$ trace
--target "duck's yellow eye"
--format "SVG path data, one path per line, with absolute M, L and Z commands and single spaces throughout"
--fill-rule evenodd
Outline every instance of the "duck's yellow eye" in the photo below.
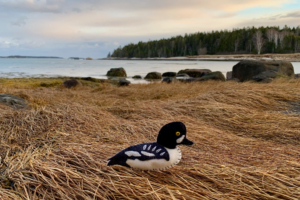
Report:
M 176 132 L 176 136 L 180 136 L 180 132 Z

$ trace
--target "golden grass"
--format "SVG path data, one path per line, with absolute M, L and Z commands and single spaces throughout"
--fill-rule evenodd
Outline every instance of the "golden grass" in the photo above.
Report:
M 67 77 L 58 77 L 56 78 L 13 78 L 15 79 L 7 78 L 0 78 L 0 85 L 16 89 L 25 89 L 41 87 L 53 87 L 60 86 L 65 80 L 69 80 L 71 78 Z M 81 82 L 83 86 L 98 87 L 102 84 L 107 82 L 108 84 L 109 80 L 101 79 L 94 79 L 98 81 L 99 82 L 95 82 L 84 80 L 80 80 L 81 79 L 76 77 L 74 78 L 79 79 Z
M 224 82 L 214 82 L 163 84 L 156 83 L 143 85 L 132 85 L 128 87 L 119 87 L 103 84 L 96 88 L 87 86 L 71 90 L 54 87 L 49 88 L 33 87 L 14 87 L 0 84 L 0 92 L 18 95 L 28 100 L 31 107 L 25 110 L 14 110 L 0 104 L 0 155 L 2 159 L 0 166 L 0 199 L 300 199 L 300 119 L 297 113 L 286 113 L 290 108 L 290 103 L 300 102 L 300 82 L 280 79 L 269 84 Z M 187 135 L 195 144 L 190 147 L 181 146 L 183 157 L 182 161 L 174 167 L 165 171 L 139 171 L 119 166 L 107 167 L 106 160 L 120 150 L 134 144 L 155 141 L 159 129 L 165 124 L 172 121 L 181 121 L 185 123 L 188 131 Z

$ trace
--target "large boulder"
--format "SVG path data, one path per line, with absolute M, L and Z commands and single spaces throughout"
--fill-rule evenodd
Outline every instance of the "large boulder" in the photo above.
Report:
M 67 88 L 72 88 L 80 86 L 82 86 L 82 84 L 79 80 L 73 79 L 69 79 L 71 80 L 67 80 L 63 82 L 61 86 Z
M 213 72 L 206 74 L 197 80 L 199 81 L 214 80 L 224 81 L 226 80 L 225 77 L 222 72 L 219 71 Z
M 236 78 L 243 82 L 249 80 L 262 81 L 265 79 L 272 79 L 278 77 L 286 76 L 287 77 L 294 77 L 294 70 L 293 66 L 290 62 L 286 61 L 278 60 L 244 60 L 242 61 L 241 61 L 233 67 L 233 73 L 232 71 L 233 78 Z
M 175 72 L 166 72 L 161 75 L 164 77 L 176 77 L 177 73 Z
M 146 79 L 162 79 L 162 77 L 161 73 L 157 72 L 151 72 L 147 74 L 145 78 Z
M 180 74 L 187 74 L 191 77 L 198 78 L 203 76 L 208 73 L 211 73 L 212 71 L 208 69 L 184 69 L 186 70 L 181 70 L 177 73 Z
M 20 97 L 8 94 L 0 94 L 0 103 L 2 103 L 15 109 L 22 109 L 27 107 L 27 103 L 26 103 L 25 99 L 24 99 Z
M 112 68 L 107 72 L 107 76 L 116 77 L 127 77 L 127 76 L 126 72 L 124 68 Z

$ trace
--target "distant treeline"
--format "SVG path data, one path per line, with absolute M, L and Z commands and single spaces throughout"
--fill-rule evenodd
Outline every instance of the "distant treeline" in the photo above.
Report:
M 14 55 L 10 56 L 0 57 L 1 58 L 48 58 L 51 59 L 49 58 L 54 59 L 61 59 L 61 57 L 46 56 L 23 56 L 17 55 Z
M 183 36 L 178 36 L 170 38 L 145 42 L 139 42 L 137 45 L 132 43 L 114 50 L 112 54 L 108 53 L 108 57 L 113 57 L 130 58 L 135 57 L 140 58 L 157 57 L 189 56 L 211 54 L 238 54 L 283 53 L 287 53 L 300 52 L 300 26 L 291 28 L 286 26 L 281 29 L 278 27 L 249 27 L 241 29 L 226 30 L 207 32 L 200 32 L 192 34 L 186 34 Z

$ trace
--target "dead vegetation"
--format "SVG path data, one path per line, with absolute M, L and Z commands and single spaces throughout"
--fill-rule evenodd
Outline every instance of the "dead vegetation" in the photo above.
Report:
M 45 88 L 22 85 L 16 86 L 0 84 L 0 92 L 21 96 L 29 102 L 31 109 L 15 110 L 0 104 L 0 158 L 0 199 L 187 199 L 300 199 L 300 120 L 298 112 L 288 113 L 290 102 L 300 102 L 300 90 L 298 81 L 288 81 L 281 79 L 268 84 L 224 82 L 213 82 L 189 83 L 132 85 L 128 87 L 118 87 L 102 83 L 97 87 L 84 86 L 76 89 L 63 89 L 56 87 Z M 191 147 L 182 147 L 183 159 L 178 165 L 165 171 L 138 171 L 118 166 L 106 167 L 106 160 L 120 150 L 134 144 L 156 140 L 157 133 L 162 126 L 170 121 L 183 121 L 188 128 L 188 138 L 195 142 Z

